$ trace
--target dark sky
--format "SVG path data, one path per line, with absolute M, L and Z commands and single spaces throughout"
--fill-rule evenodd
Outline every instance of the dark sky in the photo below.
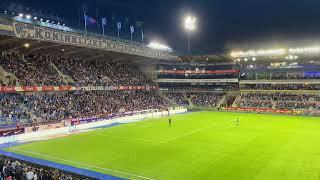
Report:
M 110 18 L 112 13 L 115 13 L 117 18 L 130 17 L 131 20 L 140 20 L 144 21 L 145 36 L 150 40 L 155 38 L 167 43 L 179 52 L 186 52 L 186 34 L 182 27 L 182 17 L 190 11 L 198 17 L 198 30 L 192 35 L 191 42 L 193 53 L 217 53 L 229 50 L 234 48 L 239 49 L 280 46 L 301 44 L 306 45 L 316 43 L 320 36 L 320 0 L 41 0 L 2 0 L 2 7 L 13 3 L 31 7 L 36 10 L 40 9 L 50 13 L 56 13 L 60 16 L 64 17 L 72 24 L 77 24 L 78 20 L 77 15 L 78 8 L 87 7 L 89 15 L 95 16 L 98 8 L 98 16 L 105 16 Z

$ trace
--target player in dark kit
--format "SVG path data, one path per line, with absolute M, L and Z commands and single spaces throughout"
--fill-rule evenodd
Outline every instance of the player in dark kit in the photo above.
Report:
M 168 121 L 170 128 L 172 124 L 172 121 L 170 117 L 170 112 L 169 108 L 167 109 L 168 113 Z
M 237 116 L 236 125 L 237 126 L 241 125 L 240 124 L 240 122 Z

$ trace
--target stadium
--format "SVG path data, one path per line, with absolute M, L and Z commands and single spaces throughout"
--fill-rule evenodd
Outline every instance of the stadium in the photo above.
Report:
M 314 43 L 274 48 L 263 48 L 235 50 L 216 53 L 194 54 L 190 52 L 190 34 L 188 34 L 188 52 L 179 53 L 166 45 L 158 43 L 145 44 L 133 41 L 133 25 L 129 39 L 119 38 L 121 25 L 117 24 L 118 36 L 104 35 L 108 32 L 103 28 L 103 35 L 91 32 L 87 27 L 82 31 L 56 22 L 46 21 L 34 16 L 5 10 L 0 16 L 0 161 L 1 179 L 101 179 L 116 180 L 120 179 L 163 180 L 203 179 L 246 180 L 315 180 L 320 178 L 320 144 L 317 140 L 320 135 L 320 47 Z M 193 31 L 196 22 L 195 18 L 188 16 L 185 23 L 186 30 Z M 85 26 L 97 22 L 86 13 L 84 19 Z M 102 17 L 102 29 L 104 21 Z

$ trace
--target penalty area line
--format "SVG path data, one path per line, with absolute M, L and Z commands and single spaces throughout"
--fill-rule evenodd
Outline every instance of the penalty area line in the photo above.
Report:
M 155 180 L 155 179 L 139 175 L 129 173 L 116 170 L 107 168 L 105 168 L 94 165 L 84 163 L 71 160 L 64 159 L 47 155 L 30 151 L 23 150 L 16 148 L 10 148 L 16 151 L 20 151 L 20 152 L 32 154 L 44 157 L 51 159 L 59 160 L 60 161 L 72 163 L 85 166 L 99 169 L 111 172 L 116 173 L 122 174 L 127 176 L 132 177 L 143 179 L 150 180 Z

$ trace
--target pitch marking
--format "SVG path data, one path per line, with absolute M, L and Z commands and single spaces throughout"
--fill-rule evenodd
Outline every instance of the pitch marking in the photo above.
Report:
M 107 171 L 121 174 L 138 178 L 143 179 L 151 180 L 155 180 L 155 179 L 139 175 L 137 175 L 120 171 L 107 168 L 105 168 L 93 165 L 88 164 L 75 161 L 64 159 L 59 158 L 51 156 L 45 155 L 43 154 L 30 151 L 27 151 L 16 148 L 12 148 L 13 150 L 22 152 L 31 154 L 38 155 L 44 157 L 50 158 L 51 159 L 55 159 L 61 161 L 68 162 L 76 164 L 81 165 L 88 167 L 91 167 Z

